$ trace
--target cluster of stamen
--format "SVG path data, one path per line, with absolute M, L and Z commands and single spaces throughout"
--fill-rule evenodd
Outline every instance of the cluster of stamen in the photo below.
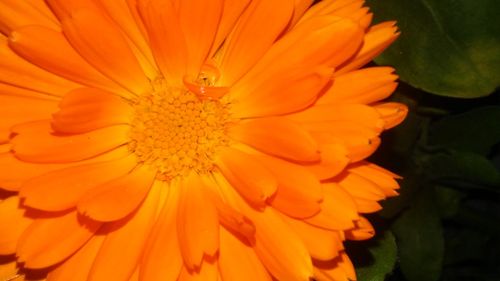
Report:
M 151 166 L 158 171 L 157 178 L 167 180 L 187 174 L 191 171 L 195 171 L 199 173 L 206 173 L 213 169 L 213 159 L 217 149 L 228 144 L 228 138 L 225 132 L 229 119 L 227 107 L 222 101 L 209 99 L 201 100 L 194 94 L 184 89 L 177 89 L 161 86 L 151 93 L 141 96 L 135 106 L 135 116 L 132 123 L 130 148 L 138 157 L 139 161 Z

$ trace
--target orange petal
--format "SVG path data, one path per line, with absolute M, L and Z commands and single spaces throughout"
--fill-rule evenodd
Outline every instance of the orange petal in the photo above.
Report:
M 130 94 L 125 92 L 115 83 L 99 72 L 79 55 L 69 43 L 62 33 L 40 26 L 26 26 L 15 30 L 10 34 L 9 41 L 9 46 L 20 56 L 28 61 L 57 75 L 78 83 L 90 86 L 99 87 L 114 91 L 120 91 L 126 96 Z
M 285 0 L 276 0 L 272 1 L 258 0 L 252 2 L 241 16 L 232 32 L 226 40 L 224 47 L 221 68 L 222 75 L 220 84 L 225 85 L 232 85 L 240 78 L 258 61 L 274 42 L 283 31 L 289 23 L 293 12 L 293 2 Z M 272 21 L 268 20 L 272 17 Z
M 106 225 L 106 231 L 109 231 L 104 242 L 97 255 L 90 271 L 88 280 L 96 281 L 101 280 L 128 281 L 134 272 L 143 252 L 143 249 L 155 221 L 155 215 L 158 207 L 159 195 L 164 185 L 160 182 L 153 186 L 147 197 L 142 204 L 134 214 L 120 221 L 114 222 Z
M 347 156 L 348 152 L 345 146 L 337 143 L 331 144 L 320 144 L 321 159 L 319 163 L 308 164 L 304 166 L 306 168 L 318 178 L 318 179 L 323 180 L 331 178 L 335 176 L 339 173 L 346 167 L 350 160 Z
M 363 45 L 355 57 L 351 59 L 348 63 L 344 65 L 339 69 L 337 73 L 345 73 L 355 69 L 357 69 L 369 62 L 378 55 L 390 45 L 394 42 L 399 35 L 395 22 L 384 22 L 370 27 L 365 36 Z
M 85 9 L 92 9 L 101 13 L 105 12 L 101 10 L 98 3 L 94 1 L 80 0 L 44 0 L 50 8 L 52 12 L 56 15 L 59 20 L 62 20 L 66 18 L 71 16 L 72 13 L 78 10 Z
M 362 42 L 363 32 L 357 24 L 349 20 L 345 20 L 334 17 L 326 16 L 324 17 L 314 18 L 299 25 L 275 43 L 252 70 L 233 87 L 233 91 L 237 93 L 242 89 L 251 87 L 251 85 L 276 73 L 282 73 L 290 68 L 290 65 L 300 65 L 309 66 L 325 65 L 332 68 L 345 61 L 352 56 Z
M 216 208 L 220 224 L 222 225 L 234 233 L 240 234 L 249 241 L 254 241 L 255 230 L 255 226 L 250 220 L 228 204 L 224 202 L 219 194 L 214 189 L 219 187 L 212 186 L 212 188 L 207 190 L 206 196 L 208 196 Z
M 92 65 L 102 73 L 108 77 L 133 93 L 138 94 L 142 94 L 150 89 L 150 84 L 143 71 L 140 65 L 122 34 L 108 19 L 99 13 L 90 9 L 72 12 L 71 17 L 66 18 L 62 21 L 63 25 L 63 30 L 68 40 L 77 51 Z
M 4 190 L 18 191 L 24 182 L 32 178 L 45 174 L 49 172 L 66 168 L 72 166 L 77 166 L 89 163 L 94 163 L 118 159 L 124 157 L 129 154 L 128 148 L 119 148 L 103 154 L 102 154 L 97 157 L 85 161 L 79 162 L 60 164 L 38 164 L 21 161 L 11 152 L 3 154 L 0 154 L 0 184 Z
M 374 106 L 374 107 L 384 120 L 385 124 L 384 129 L 388 130 L 398 125 L 403 122 L 406 117 L 408 113 L 408 107 L 401 103 L 390 102 L 386 103 L 382 103 Z
M 20 159 L 25 161 L 39 163 L 59 163 L 79 161 L 91 158 L 124 144 L 128 142 L 130 126 L 124 125 L 120 125 L 112 126 L 82 134 L 74 135 L 58 135 L 52 134 L 49 121 L 27 123 L 12 129 L 17 134 L 12 140 L 14 154 Z M 37 138 L 37 142 L 32 141 Z
M 283 221 L 272 209 L 267 208 L 261 213 L 256 213 L 252 218 L 256 226 L 256 242 L 254 249 L 262 262 L 277 280 L 308 280 L 312 275 L 312 268 L 311 259 L 306 247 L 298 235 L 287 225 Z
M 154 181 L 156 172 L 151 170 L 148 166 L 139 166 L 128 174 L 112 180 L 106 183 L 89 190 L 78 202 L 78 211 L 83 214 L 95 220 L 106 222 L 113 221 L 123 218 L 134 211 L 146 197 Z
M 1 32 L 7 35 L 13 30 L 20 27 L 30 25 L 39 25 L 51 28 L 57 30 L 61 27 L 50 17 L 45 14 L 36 7 L 30 3 L 31 1 L 4 0 L 0 2 L 0 32 Z
M 218 29 L 209 57 L 213 57 L 214 55 L 219 49 L 221 45 L 226 39 L 226 38 L 229 33 L 233 28 L 240 16 L 247 7 L 251 0 L 234 0 L 232 1 L 224 1 L 223 12 L 219 24 Z
M 24 281 L 24 280 L 23 276 L 19 274 L 19 267 L 15 258 L 9 258 L 6 260 L 2 261 L 2 264 L 0 264 L 0 280 L 17 281 Z
M 130 47 L 138 59 L 147 76 L 152 79 L 156 78 L 158 75 L 155 65 L 155 61 L 148 43 L 147 36 L 141 21 L 140 20 L 136 6 L 130 7 L 131 1 L 100 0 L 98 3 L 101 7 L 124 33 L 131 42 Z
M 172 1 L 160 0 L 150 0 L 148 1 L 138 1 L 138 8 L 149 35 L 151 47 L 158 66 L 163 74 L 169 82 L 169 84 L 180 85 L 187 70 L 188 52 L 186 41 L 182 31 L 177 12 Z
M 260 206 L 264 205 L 264 201 L 275 193 L 277 186 L 276 180 L 269 170 L 264 167 L 255 157 L 251 155 L 232 148 L 227 148 L 219 153 L 219 158 L 217 161 L 217 165 L 226 178 L 243 197 L 251 203 Z
M 382 210 L 382 206 L 376 201 L 352 196 L 352 198 L 354 201 L 356 205 L 356 207 L 359 213 L 367 214 L 370 213 L 374 213 L 379 211 Z
M 1 82 L 0 83 L 0 94 L 4 96 L 11 96 L 28 98 L 32 98 L 44 100 L 57 101 L 59 100 L 59 98 L 49 94 L 24 88 L 19 87 Z
M 218 275 L 219 277 L 218 271 L 217 260 L 210 261 L 204 260 L 203 264 L 202 264 L 200 269 L 196 271 L 191 271 L 186 268 L 188 267 L 184 267 L 180 275 L 178 281 L 218 281 Z
M 345 281 L 356 280 L 356 276 L 353 265 L 349 258 L 345 252 L 341 252 L 338 258 L 328 261 L 317 261 L 314 263 L 315 267 L 315 278 L 319 281 L 333 281 L 331 280 L 340 281 Z
M 191 173 L 181 184 L 181 193 L 179 201 L 179 205 L 177 221 L 177 227 L 180 247 L 184 262 L 184 266 L 191 270 L 197 269 L 201 266 L 203 255 L 214 256 L 219 247 L 219 225 L 217 211 L 211 200 L 207 200 L 204 190 L 206 188 L 197 174 Z
M 350 194 L 355 197 L 364 199 L 378 201 L 386 198 L 384 193 L 376 184 L 369 180 L 355 173 L 347 172 L 338 176 L 335 181 Z
M 103 90 L 92 88 L 81 88 L 68 93 L 63 99 L 60 105 L 61 109 L 57 113 L 53 114 L 52 128 L 57 132 L 74 134 L 77 133 L 85 133 L 94 130 L 114 125 L 127 124 L 131 122 L 133 110 L 131 106 L 122 99 L 112 93 Z
M 345 231 L 346 237 L 347 239 L 352 240 L 366 240 L 371 238 L 375 235 L 375 231 L 373 227 L 369 221 L 365 218 L 363 217 L 359 217 L 359 219 L 354 223 L 356 224 L 355 228 L 347 231 Z
M 2 117 L 0 124 L 0 143 L 8 142 L 11 136 L 11 127 L 14 125 L 34 120 L 46 119 L 50 118 L 50 115 L 57 110 L 57 103 L 53 101 L 43 99 L 14 96 L 9 96 L 0 94 L 0 110 Z
M 341 75 L 335 76 L 332 87 L 329 88 L 324 95 L 319 98 L 317 104 L 360 103 L 367 104 L 387 98 L 394 91 L 397 86 L 397 82 L 393 82 L 399 77 L 393 73 L 394 69 L 390 67 L 370 67 L 345 73 Z
M 312 258 L 319 260 L 330 260 L 338 256 L 340 251 L 344 249 L 343 242 L 338 231 L 328 230 L 310 225 L 302 221 L 286 217 L 283 217 L 283 219 L 303 241 Z
M 399 189 L 399 185 L 395 179 L 391 172 L 386 172 L 381 168 L 373 164 L 365 162 L 358 162 L 360 164 L 349 167 L 349 171 L 363 177 L 372 182 L 376 184 L 382 191 L 387 196 L 395 196 L 399 194 L 394 190 Z
M 221 274 L 222 280 L 258 281 L 271 281 L 272 279 L 262 263 L 257 256 L 252 248 L 247 245 L 242 241 L 228 231 L 221 227 L 220 236 L 219 270 Z M 234 262 L 234 257 L 237 257 L 238 261 Z
M 319 2 L 314 5 L 305 13 L 300 22 L 308 20 L 312 18 L 317 17 L 328 15 L 334 15 L 338 10 L 343 8 L 347 6 L 355 4 L 359 7 L 363 5 L 364 0 L 324 0 Z
M 89 241 L 72 256 L 63 263 L 53 270 L 48 273 L 47 280 L 54 281 L 65 281 L 69 280 L 76 281 L 87 281 L 89 272 L 95 260 L 95 258 L 101 247 L 105 237 L 104 235 L 94 235 Z
M 272 157 L 264 156 L 258 156 L 259 160 L 268 168 L 278 181 L 278 189 L 274 196 L 269 199 L 269 203 L 272 207 L 289 216 L 297 218 L 304 218 L 312 216 L 320 211 L 320 203 L 323 199 L 322 188 L 318 179 L 312 174 L 305 169 L 298 165 Z
M 10 48 L 7 43 L 7 39 L 0 37 L 0 57 L 2 58 L 0 61 L 0 81 L 5 83 L 45 94 L 50 96 L 61 97 L 67 92 L 78 87 L 78 84 L 71 82 L 37 67 L 16 55 Z
M 168 185 L 169 193 L 150 236 L 146 247 L 143 256 L 139 274 L 139 279 L 144 281 L 151 280 L 176 281 L 180 273 L 183 262 L 180 250 L 177 231 L 177 212 L 179 200 L 180 186 L 175 180 Z
M 355 104 L 345 104 L 343 105 L 333 104 L 327 105 L 316 105 L 298 113 L 287 116 L 289 118 L 298 122 L 304 123 L 327 122 L 337 123 L 340 122 L 352 122 L 371 129 L 378 132 L 382 131 L 384 125 L 384 121 L 380 117 L 379 113 L 373 108 L 367 105 Z
M 379 132 L 354 122 L 344 121 L 339 121 L 337 122 L 326 122 L 304 123 L 302 125 L 309 130 L 320 145 L 320 147 L 326 144 L 341 144 L 348 150 L 348 158 L 353 162 L 362 160 L 369 156 L 377 149 L 380 144 Z
M 354 200 L 349 194 L 336 184 L 323 184 L 323 188 L 324 196 L 321 205 L 321 212 L 310 218 L 305 219 L 304 221 L 310 224 L 323 228 L 334 230 L 342 230 L 352 228 L 354 225 L 353 221 L 359 218 L 357 211 L 357 207 Z
M 332 74 L 332 69 L 325 67 L 319 67 L 315 68 L 307 67 L 308 68 L 288 69 L 284 73 L 279 73 L 257 83 L 253 84 L 251 88 L 240 89 L 240 92 L 236 93 L 238 97 L 231 108 L 234 117 L 243 119 L 246 118 L 281 115 L 301 110 L 309 106 L 315 102 L 320 94 L 321 90 L 325 88 L 330 81 Z
M 272 118 L 263 118 L 244 121 L 240 122 L 229 130 L 229 136 L 236 140 L 249 145 L 266 153 L 285 158 L 297 161 L 313 162 L 319 160 L 318 146 L 312 137 L 298 124 L 287 119 L 278 117 Z
M 100 227 L 101 223 L 86 219 L 78 215 L 75 210 L 68 213 L 46 218 L 39 218 L 28 227 L 19 240 L 17 250 L 18 261 L 25 262 L 25 267 L 34 269 L 47 267 L 55 264 L 65 259 L 74 253 L 89 240 Z
M 294 26 L 301 18 L 304 14 L 314 2 L 314 0 L 294 0 L 294 10 L 293 17 L 291 21 L 291 26 Z
M 0 202 L 0 231 L 2 234 L 0 237 L 0 255 L 7 255 L 14 254 L 16 250 L 16 246 L 21 235 L 30 224 L 31 224 L 32 220 L 25 216 L 24 217 L 25 209 L 20 207 L 20 198 L 17 196 L 13 196 L 1 201 Z
M 187 74 L 190 75 L 197 76 L 211 49 L 222 13 L 224 0 L 218 0 L 206 1 L 204 0 L 184 0 L 179 1 L 178 14 L 181 29 L 184 35 L 186 42 L 188 54 L 187 69 Z
M 135 157 L 129 156 L 119 159 L 110 161 L 76 166 L 50 172 L 33 178 L 25 182 L 21 187 L 20 192 L 20 196 L 25 199 L 23 203 L 27 206 L 46 211 L 62 211 L 74 207 L 80 199 L 88 190 L 124 175 L 134 168 L 137 164 Z
M 256 242 L 253 246 L 260 260 L 272 275 L 279 280 L 308 280 L 312 275 L 312 264 L 311 259 L 305 246 L 300 239 L 286 223 L 282 220 L 274 209 L 270 208 L 266 208 L 260 211 L 250 208 L 234 190 L 221 174 L 213 174 L 216 180 L 224 197 L 228 200 L 228 203 L 238 208 L 255 223 L 256 231 Z

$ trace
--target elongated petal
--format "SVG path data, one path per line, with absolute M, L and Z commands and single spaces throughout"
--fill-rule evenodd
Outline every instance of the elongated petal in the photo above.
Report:
M 224 85 L 231 85 L 235 82 L 253 66 L 260 59 L 286 27 L 290 21 L 293 11 L 293 5 L 292 1 L 282 0 L 268 1 L 262 0 L 252 1 L 239 20 L 227 40 L 224 47 L 224 56 L 221 63 L 222 79 L 220 83 Z M 258 33 L 260 36 L 253 36 Z M 272 17 L 272 21 L 267 20 Z
M 218 271 L 217 260 L 212 260 L 210 261 L 204 260 L 199 270 L 193 271 L 188 270 L 187 267 L 184 267 L 179 277 L 178 281 L 218 281 L 218 275 L 219 277 Z
M 266 153 L 293 160 L 311 162 L 320 160 L 317 145 L 313 138 L 298 124 L 287 119 L 275 117 L 276 118 L 263 118 L 250 120 L 241 122 L 234 127 L 230 128 L 229 135 L 234 139 L 254 147 Z
M 223 12 L 219 24 L 217 33 L 210 53 L 211 58 L 217 52 L 228 35 L 231 31 L 243 12 L 247 7 L 251 0 L 235 0 L 231 1 L 224 1 Z
M 154 181 L 156 173 L 146 166 L 139 166 L 128 174 L 122 176 L 90 190 L 78 201 L 78 211 L 83 214 L 95 220 L 102 221 L 114 221 L 123 218 L 131 213 L 137 208 L 147 195 Z
M 263 57 L 256 66 L 252 68 L 247 75 L 236 84 L 233 89 L 236 94 L 242 89 L 248 88 L 254 83 L 276 73 L 281 73 L 293 66 L 300 65 L 308 65 L 315 66 L 325 64 L 329 67 L 335 67 L 344 62 L 355 53 L 362 41 L 363 33 L 359 26 L 352 21 L 329 16 L 312 19 L 299 25 L 276 42 Z
M 63 29 L 64 33 L 73 47 L 92 65 L 102 73 L 133 93 L 138 94 L 144 93 L 150 89 L 150 85 L 140 65 L 120 31 L 102 15 L 92 10 L 79 10 L 72 13 L 70 18 L 63 19 Z
M 4 83 L 42 93 L 51 96 L 60 97 L 69 91 L 78 87 L 79 85 L 37 67 L 15 54 L 12 49 L 8 46 L 7 39 L 0 37 L 0 57 L 3 57 L 0 61 L 0 81 Z
M 398 84 L 394 82 L 397 78 L 397 75 L 393 74 L 394 69 L 390 67 L 371 67 L 345 73 L 345 74 L 335 76 L 333 84 L 324 95 L 319 98 L 317 104 L 328 104 L 351 103 L 360 103 L 367 104 L 387 98 L 395 89 Z
M 240 92 L 236 93 L 239 97 L 236 103 L 232 106 L 233 116 L 239 118 L 248 118 L 281 115 L 298 111 L 306 108 L 314 103 L 320 94 L 321 90 L 325 88 L 328 84 L 332 75 L 332 69 L 325 67 L 312 68 L 308 67 L 307 68 L 289 69 L 283 73 L 281 73 L 271 76 L 266 80 L 262 80 L 260 84 L 256 82 L 251 88 L 241 89 Z
M 319 227 L 335 230 L 343 230 L 352 228 L 354 225 L 354 220 L 358 220 L 357 206 L 353 198 L 342 188 L 336 184 L 330 183 L 328 184 L 323 184 L 323 200 L 321 204 L 321 212 L 310 218 L 305 219 L 306 222 Z
M 389 102 L 387 103 L 383 103 L 379 104 L 374 107 L 381 116 L 385 123 L 383 128 L 386 130 L 390 129 L 398 125 L 405 120 L 408 113 L 408 108 L 406 105 L 399 103 Z
M 41 163 L 59 163 L 79 161 L 91 158 L 102 153 L 109 151 L 119 146 L 128 142 L 129 125 L 118 125 L 92 131 L 84 134 L 59 136 L 52 134 L 49 121 L 42 121 L 23 125 L 22 127 L 18 126 L 13 131 L 17 134 L 12 140 L 13 150 L 17 158 L 30 162 Z M 37 142 L 32 141 L 37 138 Z
M 251 203 L 260 206 L 264 205 L 264 201 L 275 193 L 277 186 L 276 180 L 269 170 L 264 167 L 256 158 L 248 154 L 232 148 L 227 148 L 219 154 L 219 158 L 217 162 L 218 167 L 227 179 L 242 196 Z
M 20 196 L 25 199 L 24 204 L 27 206 L 47 211 L 60 211 L 75 207 L 79 199 L 84 196 L 87 191 L 95 187 L 122 176 L 130 171 L 137 165 L 135 157 L 129 156 L 124 158 L 111 161 L 77 166 L 53 171 L 31 179 L 24 183 L 21 187 L 20 192 Z
M 371 238 L 375 235 L 375 231 L 373 227 L 369 221 L 364 217 L 360 217 L 355 223 L 355 228 L 352 229 L 345 232 L 346 236 L 347 239 L 352 240 L 366 240 Z
M 158 279 L 165 281 L 176 281 L 180 273 L 183 262 L 180 250 L 177 231 L 177 213 L 180 189 L 180 185 L 176 181 L 170 183 L 168 196 L 164 204 L 161 212 L 151 234 L 142 259 L 142 266 L 140 267 L 139 278 L 142 281 L 146 281 Z
M 379 24 L 372 26 L 368 31 L 365 36 L 363 45 L 355 57 L 351 59 L 348 63 L 338 70 L 338 73 L 344 73 L 361 67 L 370 61 L 378 55 L 390 45 L 399 36 L 399 32 L 397 32 L 397 27 L 395 26 L 395 22 L 384 22 Z
M 339 175 L 337 182 L 342 187 L 349 193 L 353 196 L 364 199 L 377 201 L 385 198 L 385 194 L 383 192 L 376 184 L 369 180 L 357 174 L 347 172 L 342 175 Z
M 344 121 L 356 123 L 363 126 L 374 130 L 375 131 L 380 132 L 384 127 L 384 122 L 377 111 L 373 108 L 367 105 L 355 104 L 336 105 L 331 104 L 327 105 L 315 105 L 301 112 L 286 117 L 302 123 L 307 123 L 328 122 L 335 123 Z
M 219 265 L 219 269 L 223 280 L 230 280 L 253 281 L 257 280 L 268 281 L 272 280 L 270 276 L 252 248 L 248 246 L 232 234 L 223 228 L 221 228 L 220 237 L 221 242 L 220 246 Z M 234 263 L 234 257 L 238 257 L 238 262 Z
M 5 1 L 0 2 L 0 32 L 7 35 L 13 30 L 20 27 L 24 26 L 33 25 L 40 25 L 48 27 L 56 30 L 61 29 L 57 22 L 47 15 L 42 11 L 38 10 L 36 6 L 30 5 L 29 1 L 3 0 Z
M 17 243 L 21 235 L 25 230 L 32 222 L 32 220 L 24 215 L 26 209 L 20 208 L 20 198 L 17 196 L 13 196 L 1 201 L 0 202 L 0 230 L 2 234 L 0 237 L 0 255 L 7 255 L 14 254 L 16 250 Z
M 180 26 L 186 40 L 188 55 L 187 74 L 190 75 L 197 76 L 201 68 L 207 57 L 212 46 L 221 16 L 224 2 L 223 0 L 214 0 L 210 1 L 200 0 L 179 0 L 178 15 L 180 22 Z
M 303 218 L 312 216 L 320 211 L 320 203 L 323 199 L 322 188 L 318 179 L 312 174 L 300 166 L 273 157 L 263 156 L 259 158 L 264 165 L 271 171 L 278 181 L 278 186 L 276 194 L 269 200 L 269 204 L 274 208 L 289 216 L 297 218 Z
M 103 90 L 91 88 L 81 88 L 67 94 L 60 104 L 61 109 L 57 113 L 53 114 L 52 127 L 55 131 L 63 133 L 85 133 L 94 130 L 114 125 L 129 124 L 132 119 L 133 110 L 131 106 L 122 99 L 112 93 Z
M 184 260 L 184 264 L 190 271 L 200 267 L 204 255 L 214 256 L 219 247 L 219 223 L 216 209 L 212 201 L 206 198 L 204 189 L 206 188 L 198 175 L 192 174 L 181 183 L 181 194 L 179 204 L 177 223 L 178 234 L 181 251 Z
M 9 96 L 0 94 L 0 111 L 2 114 L 2 119 L 0 123 L 0 143 L 7 142 L 11 136 L 11 127 L 14 125 L 27 122 L 33 120 L 47 119 L 50 118 L 51 114 L 57 110 L 57 103 L 53 101 L 36 98 L 32 98 L 15 96 Z
M 105 237 L 104 235 L 94 235 L 89 241 L 72 256 L 59 266 L 48 274 L 47 280 L 54 281 L 65 281 L 69 280 L 76 281 L 87 281 L 88 279 L 89 272 L 95 260 L 95 258 L 101 247 Z
M 75 82 L 90 86 L 94 86 L 101 87 L 112 90 L 120 91 L 121 89 L 117 84 L 104 76 L 82 58 L 72 47 L 61 32 L 56 31 L 40 26 L 27 26 L 17 29 L 11 33 L 9 39 L 9 45 L 17 54 L 30 62 L 55 74 Z
M 111 280 L 118 281 L 128 281 L 134 272 L 143 252 L 144 246 L 148 238 L 155 221 L 155 215 L 158 207 L 159 195 L 163 186 L 162 184 L 155 184 L 152 188 L 147 197 L 137 211 L 129 217 L 121 221 L 118 221 L 108 225 L 106 230 L 110 231 L 98 253 L 89 274 L 89 281 Z
M 313 258 L 317 260 L 330 260 L 338 256 L 340 251 L 344 249 L 342 240 L 339 232 L 313 226 L 302 221 L 286 217 L 283 217 L 283 219 L 303 241 L 311 256 Z
M 149 1 L 138 1 L 138 8 L 147 30 L 150 40 L 152 50 L 158 66 L 163 74 L 169 82 L 169 84 L 180 85 L 187 70 L 188 52 L 186 40 L 182 31 L 179 19 L 172 1 L 162 0 L 153 0 Z
M 33 222 L 23 234 L 19 240 L 16 253 L 19 261 L 25 262 L 25 266 L 29 268 L 44 268 L 55 264 L 67 258 L 75 252 L 89 240 L 100 227 L 101 223 L 86 219 L 78 215 L 75 210 L 62 215 L 48 218 L 40 218 Z
M 90 163 L 106 162 L 107 161 L 119 159 L 124 157 L 130 154 L 128 148 L 119 148 L 103 154 L 85 161 L 71 163 L 53 164 L 49 164 L 31 163 L 20 160 L 11 152 L 0 154 L 0 184 L 4 190 L 19 191 L 24 182 L 35 177 L 54 171 L 59 170 L 73 166 L 78 166 Z

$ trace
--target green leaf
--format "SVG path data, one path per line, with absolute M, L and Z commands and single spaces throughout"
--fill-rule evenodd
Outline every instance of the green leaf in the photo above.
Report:
M 373 257 L 374 263 L 367 266 L 361 267 L 356 269 L 358 281 L 384 281 L 386 275 L 393 271 L 397 256 L 397 248 L 394 236 L 390 231 L 386 231 L 382 234 L 377 234 L 379 235 L 375 245 L 369 248 L 369 251 Z
M 410 281 L 435 281 L 439 279 L 441 273 L 444 251 L 444 242 L 441 223 L 438 211 L 435 205 L 431 190 L 427 189 L 419 193 L 414 205 L 400 216 L 393 224 L 392 229 L 397 239 L 401 269 L 406 278 Z
M 374 61 L 380 64 L 394 66 L 402 80 L 413 86 L 438 95 L 463 98 L 472 98 L 484 96 L 492 93 L 500 84 L 500 27 L 498 12 L 500 8 L 500 1 L 492 0 L 367 0 L 368 4 L 374 13 L 376 21 L 397 20 L 401 33 L 400 38 L 385 52 Z
M 453 149 L 474 152 L 484 155 L 488 154 L 493 146 L 500 142 L 500 106 L 489 106 L 480 108 L 458 115 L 447 117 L 433 124 L 430 130 L 429 144 L 434 145 L 442 146 Z
M 458 190 L 450 188 L 445 186 L 438 185 L 434 187 L 434 189 L 437 206 L 442 218 L 449 218 L 455 215 L 459 210 L 462 200 L 466 195 L 462 192 Z
M 456 151 L 448 153 L 442 153 L 433 155 L 426 160 L 427 175 L 435 182 L 443 183 L 449 186 L 455 186 L 468 189 L 473 188 L 479 188 L 500 192 L 500 173 L 488 159 L 481 155 L 473 153 Z

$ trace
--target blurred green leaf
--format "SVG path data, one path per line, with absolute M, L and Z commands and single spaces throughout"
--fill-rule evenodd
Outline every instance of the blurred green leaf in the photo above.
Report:
M 410 281 L 435 281 L 439 279 L 441 273 L 444 250 L 444 242 L 441 223 L 438 211 L 435 204 L 432 192 L 427 189 L 420 193 L 414 205 L 409 209 L 401 214 L 399 218 L 393 224 L 392 229 L 397 240 L 401 269 L 406 278 Z
M 447 265 L 464 262 L 476 259 L 477 260 L 483 258 L 487 244 L 490 238 L 490 234 L 485 232 L 472 229 L 465 228 L 463 229 L 454 229 L 447 232 L 446 239 L 446 254 L 444 263 Z
M 466 152 L 453 151 L 449 153 L 441 153 L 430 156 L 426 161 L 426 169 L 428 169 L 427 175 L 433 180 L 437 182 L 464 188 L 476 188 L 487 189 L 500 192 L 500 173 L 487 158 L 478 154 Z
M 438 95 L 465 98 L 473 98 L 487 95 L 493 92 L 500 84 L 500 23 L 498 15 L 500 8 L 500 1 L 496 0 L 392 0 L 368 0 L 368 5 L 372 8 L 377 21 L 396 20 L 401 31 L 401 36 L 389 49 L 376 59 L 376 63 L 395 66 L 402 80 L 413 86 Z
M 451 116 L 444 118 L 433 124 L 430 130 L 429 144 L 434 145 L 443 146 L 454 149 L 478 153 L 484 155 L 488 154 L 493 146 L 500 143 L 500 106 L 489 106 L 476 109 L 459 115 Z
M 436 202 L 440 213 L 442 218 L 448 218 L 454 216 L 458 212 L 462 198 L 466 195 L 462 192 L 445 186 L 438 185 L 434 187 Z
M 375 245 L 369 248 L 369 251 L 373 257 L 374 263 L 368 266 L 362 267 L 356 269 L 358 281 L 385 281 L 385 276 L 391 272 L 395 264 L 397 256 L 397 248 L 394 236 L 390 231 L 384 231 L 383 236 L 381 232 L 379 235 Z

